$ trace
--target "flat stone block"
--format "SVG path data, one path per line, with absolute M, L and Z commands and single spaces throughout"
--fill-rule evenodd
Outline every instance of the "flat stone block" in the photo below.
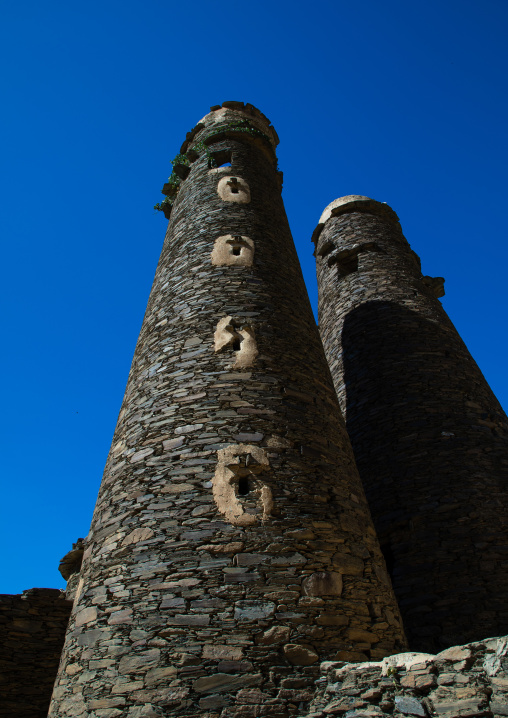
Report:
M 230 692 L 241 688 L 259 685 L 262 680 L 261 674 L 254 674 L 238 676 L 222 673 L 218 673 L 213 675 L 200 678 L 194 682 L 193 687 L 195 691 L 203 693 L 214 692 Z

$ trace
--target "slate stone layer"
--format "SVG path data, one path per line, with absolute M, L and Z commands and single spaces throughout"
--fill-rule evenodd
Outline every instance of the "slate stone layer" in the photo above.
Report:
M 7 718 L 46 718 L 54 682 L 57 672 L 66 629 L 72 605 L 59 589 L 32 588 L 19 595 L 0 595 L 0 716 Z
M 371 520 L 304 285 L 283 206 L 273 150 L 245 134 L 223 137 L 209 149 L 232 151 L 232 166 L 210 170 L 204 152 L 194 161 L 176 199 L 146 311 L 83 558 L 81 574 L 50 715 L 79 717 L 148 716 L 286 716 L 311 699 L 320 659 L 337 657 L 351 660 L 382 657 L 405 647 L 400 617 Z M 253 266 L 215 266 L 210 259 L 217 237 L 244 235 L 254 242 Z M 258 347 L 252 366 L 234 369 L 236 348 L 213 343 L 218 323 L 228 316 Z M 231 496 L 221 492 L 230 467 L 244 472 L 253 489 L 241 494 L 238 483 L 232 500 L 246 512 L 240 517 L 228 514 Z M 250 203 L 221 200 L 217 191 L 219 179 L 231 175 L 249 184 Z M 197 143 L 215 126 L 213 112 L 193 139 Z M 238 526 L 239 519 L 256 522 Z
M 492 635 L 505 634 L 508 629 L 508 591 L 507 490 L 508 449 L 506 416 L 433 291 L 443 282 L 422 276 L 419 260 L 404 237 L 395 213 L 387 206 L 366 198 L 351 197 L 336 201 L 330 217 L 325 213 L 315 234 L 319 293 L 319 317 L 321 336 L 379 538 L 388 565 L 411 648 L 430 651 Z

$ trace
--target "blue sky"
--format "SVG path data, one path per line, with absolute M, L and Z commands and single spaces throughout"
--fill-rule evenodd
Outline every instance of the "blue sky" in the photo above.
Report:
M 402 0 L 301 3 L 259 0 L 255 3 L 90 1 L 86 4 L 32 1 L 4 4 L 0 29 L 2 112 L 1 219 L 4 237 L 1 287 L 3 308 L 1 448 L 2 498 L 0 593 L 16 593 L 33 586 L 64 587 L 57 565 L 77 537 L 86 535 L 166 226 L 164 218 L 152 209 L 186 133 L 213 105 L 232 98 L 253 103 L 271 119 L 280 136 L 279 163 L 284 173 L 285 204 L 311 297 L 315 304 L 315 277 L 310 236 L 325 205 L 344 194 L 363 194 L 389 203 L 400 217 L 405 235 L 422 259 L 424 273 L 446 277 L 444 305 L 504 407 L 508 406 L 506 315 L 508 249 L 506 240 L 507 94 L 507 3 L 503 0 L 428 0 L 422 4 Z

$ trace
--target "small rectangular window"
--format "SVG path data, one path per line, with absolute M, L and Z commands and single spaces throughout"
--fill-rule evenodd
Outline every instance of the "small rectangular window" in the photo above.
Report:
M 358 253 L 348 258 L 338 262 L 338 268 L 339 276 L 346 276 L 351 273 L 358 271 Z
M 219 150 L 210 154 L 209 161 L 209 167 L 212 168 L 224 167 L 231 166 L 232 160 L 232 150 Z

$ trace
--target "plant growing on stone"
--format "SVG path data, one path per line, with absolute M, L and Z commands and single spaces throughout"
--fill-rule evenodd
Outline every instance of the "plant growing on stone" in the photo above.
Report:
M 386 676 L 387 674 L 387 676 L 392 678 L 392 681 L 395 687 L 396 691 L 399 691 L 399 688 L 398 667 L 394 666 L 390 666 L 387 670 Z
M 183 179 L 176 168 L 180 165 L 189 167 L 192 161 L 196 159 L 203 153 L 207 156 L 208 162 L 208 167 L 211 169 L 216 167 L 217 163 L 213 154 L 205 143 L 214 136 L 223 132 L 230 131 L 246 133 L 252 136 L 261 138 L 270 144 L 270 138 L 260 130 L 250 124 L 249 120 L 239 120 L 241 121 L 224 124 L 219 127 L 214 128 L 213 132 L 194 145 L 185 153 L 178 153 L 171 162 L 173 169 L 168 181 L 164 186 L 162 192 L 167 196 L 163 201 L 154 205 L 154 209 L 163 212 L 168 219 L 168 217 L 181 185 Z

